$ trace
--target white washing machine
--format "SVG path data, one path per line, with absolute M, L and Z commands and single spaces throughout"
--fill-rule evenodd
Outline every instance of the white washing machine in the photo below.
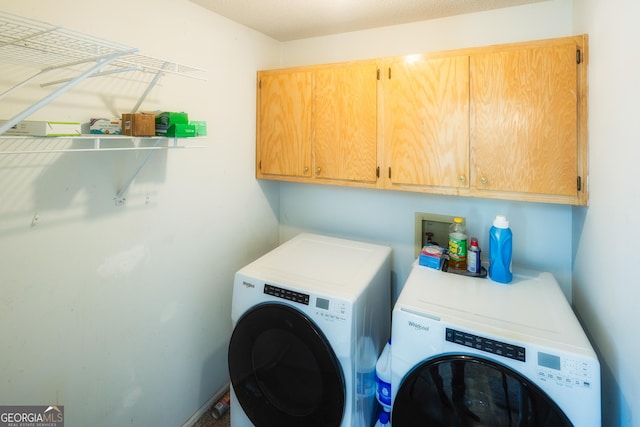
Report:
M 394 308 L 392 323 L 392 426 L 399 427 L 422 425 L 437 426 L 601 426 L 600 366 L 596 354 L 556 281 L 550 273 L 517 271 L 511 284 L 499 284 L 486 279 L 472 278 L 414 265 Z
M 231 384 L 231 427 L 289 426 L 302 427 L 323 426 L 348 427 L 373 425 L 375 408 L 375 362 L 390 334 L 391 301 L 390 278 L 390 247 L 311 234 L 302 233 L 238 271 L 235 276 L 232 303 L 233 331 L 229 346 L 228 359 Z

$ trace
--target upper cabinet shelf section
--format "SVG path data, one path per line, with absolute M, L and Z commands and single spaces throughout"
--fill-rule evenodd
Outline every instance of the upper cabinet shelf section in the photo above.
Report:
M 0 63 L 18 65 L 37 70 L 34 74 L 0 94 L 0 101 L 25 85 L 59 70 L 68 71 L 68 77 L 41 83 L 41 87 L 53 86 L 52 91 L 39 101 L 10 119 L 0 127 L 1 134 L 86 78 L 123 72 L 136 71 L 152 74 L 151 80 L 138 102 L 130 111 L 135 112 L 162 75 L 169 73 L 200 79 L 195 73 L 204 70 L 139 54 L 136 48 L 93 37 L 61 27 L 21 17 L 0 11 Z

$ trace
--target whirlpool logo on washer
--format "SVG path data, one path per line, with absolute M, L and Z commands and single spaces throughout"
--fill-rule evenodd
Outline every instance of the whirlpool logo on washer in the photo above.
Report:
M 245 281 L 243 281 L 242 284 L 247 288 L 255 288 L 255 285 L 252 283 Z
M 423 325 L 423 324 L 412 321 L 408 321 L 408 325 L 414 329 L 414 330 L 424 332 L 429 332 L 429 326 Z

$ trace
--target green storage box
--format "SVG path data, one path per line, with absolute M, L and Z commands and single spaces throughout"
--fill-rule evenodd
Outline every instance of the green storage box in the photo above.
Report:
M 175 137 L 179 138 L 192 137 L 196 136 L 196 126 L 189 124 L 180 123 L 178 124 L 174 124 L 170 125 L 166 132 L 166 137 Z
M 188 114 L 183 112 L 163 112 L 155 115 L 155 121 L 156 125 L 165 126 L 169 126 L 173 124 L 189 124 Z
M 183 137 L 173 134 L 177 131 L 173 130 L 171 134 L 169 132 L 170 127 L 176 125 L 187 125 L 189 122 L 188 118 L 188 114 L 183 112 L 163 112 L 155 115 L 155 135 L 160 136 Z M 194 136 L 193 134 L 188 136 Z
M 188 123 L 195 126 L 196 132 L 195 136 L 201 137 L 202 136 L 207 136 L 207 126 L 206 121 L 195 121 L 193 120 Z

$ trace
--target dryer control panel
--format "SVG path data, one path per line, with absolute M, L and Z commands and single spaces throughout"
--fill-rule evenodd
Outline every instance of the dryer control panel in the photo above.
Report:
M 320 297 L 300 292 L 294 291 L 265 283 L 263 293 L 272 296 L 315 308 L 314 314 L 325 320 L 332 321 L 346 321 L 347 315 L 347 304 L 342 301 Z
M 522 362 L 526 362 L 526 348 L 513 344 L 497 340 L 487 338 L 450 328 L 446 328 L 445 338 L 447 341 L 456 343 L 468 347 L 487 352 L 512 359 Z
M 264 284 L 264 294 L 271 295 L 280 298 L 295 302 L 306 305 L 309 305 L 310 298 L 309 294 L 293 291 L 268 284 Z

